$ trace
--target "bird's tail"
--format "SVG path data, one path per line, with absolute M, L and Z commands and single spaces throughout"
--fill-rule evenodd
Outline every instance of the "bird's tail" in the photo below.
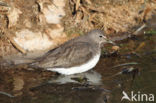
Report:
M 21 62 L 19 63 L 18 61 L 18 63 L 8 60 L 0 60 L 0 68 L 4 68 L 2 69 L 6 68 L 4 69 L 18 68 L 23 68 L 28 69 L 26 68 L 31 68 L 35 70 L 44 71 L 44 68 L 39 67 L 38 64 L 40 63 L 36 62 Z

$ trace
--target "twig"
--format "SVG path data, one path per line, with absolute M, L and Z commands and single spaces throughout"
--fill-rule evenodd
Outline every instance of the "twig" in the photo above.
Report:
M 86 0 L 87 3 L 91 5 L 92 3 L 90 0 Z
M 133 34 L 133 35 L 137 35 L 140 31 L 146 27 L 146 24 L 144 24 L 136 30 Z
M 26 51 L 17 44 L 11 37 L 6 34 L 6 35 L 10 41 L 16 48 L 16 49 L 20 51 L 21 53 L 26 54 Z
M 129 63 L 125 63 L 117 65 L 111 68 L 115 68 L 123 66 L 133 65 L 137 65 L 139 63 L 135 62 L 131 62 Z
M 106 12 L 102 9 L 104 8 L 97 8 L 90 6 L 88 6 L 84 5 L 84 7 L 90 10 L 95 11 L 100 13 L 104 13 Z
M 76 11 L 77 11 L 80 5 L 80 0 L 77 0 L 76 5 Z
M 140 35 L 139 32 L 146 27 L 148 26 L 145 24 L 143 24 L 143 25 L 136 30 L 136 31 L 129 33 L 124 33 L 124 34 L 120 36 L 116 36 L 109 38 L 114 42 L 124 40 L 128 38 L 132 38 L 131 37 Z M 126 34 L 127 34 L 127 35 L 126 36 Z
M 16 97 L 8 93 L 1 91 L 0 90 L 0 94 L 6 95 L 7 96 L 11 98 Z

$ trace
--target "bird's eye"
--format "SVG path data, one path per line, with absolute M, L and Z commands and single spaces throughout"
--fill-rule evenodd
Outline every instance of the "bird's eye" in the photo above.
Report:
M 102 38 L 101 34 L 99 37 Z

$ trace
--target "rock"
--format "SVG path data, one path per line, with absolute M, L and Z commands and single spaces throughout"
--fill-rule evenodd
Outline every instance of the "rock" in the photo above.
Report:
M 41 11 L 44 15 L 47 23 L 52 24 L 59 24 L 61 19 L 63 18 L 64 15 L 65 17 L 64 5 L 65 7 L 65 1 L 63 0 L 53 0 L 53 3 L 49 4 L 45 7 L 43 6 L 44 2 L 45 1 L 39 1 L 39 6 L 40 4 Z
M 112 49 L 116 51 L 120 49 L 119 46 L 112 46 Z
M 22 90 L 24 85 L 24 82 L 22 78 L 20 77 L 14 77 L 14 83 L 13 81 L 14 86 L 13 90 L 16 91 Z
M 19 10 L 21 9 L 16 8 L 12 8 L 12 9 L 7 16 L 8 16 L 9 21 L 8 28 L 9 28 L 16 25 L 19 18 L 19 15 L 23 13 Z
M 43 35 L 40 31 L 38 32 L 34 32 L 28 29 L 24 29 L 22 30 L 21 30 L 17 32 L 16 33 L 16 37 L 14 37 L 14 41 L 22 48 L 28 51 L 43 50 L 44 50 L 51 47 L 53 44 L 54 46 L 54 42 L 51 41 L 46 34 L 43 33 Z

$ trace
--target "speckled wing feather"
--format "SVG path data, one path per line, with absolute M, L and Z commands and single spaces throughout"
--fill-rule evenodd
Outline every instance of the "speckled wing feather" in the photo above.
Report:
M 36 63 L 34 64 L 38 67 L 43 68 L 62 68 L 62 67 L 66 68 L 70 67 L 77 66 L 86 62 L 91 59 L 94 53 L 93 52 L 91 49 L 93 49 L 91 45 L 89 43 L 85 42 L 74 42 L 74 43 L 63 45 L 51 51 L 50 51 L 42 58 Z

